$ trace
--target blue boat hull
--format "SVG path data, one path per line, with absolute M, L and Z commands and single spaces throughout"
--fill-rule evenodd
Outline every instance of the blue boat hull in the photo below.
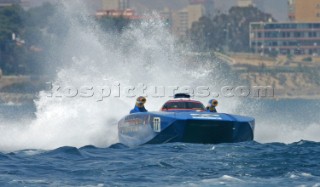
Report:
M 129 146 L 135 146 L 145 144 L 157 144 L 175 142 L 198 143 L 206 144 L 227 143 L 250 141 L 254 139 L 254 131 L 255 121 L 253 118 L 235 115 L 218 113 L 200 112 L 148 112 L 144 113 L 140 113 L 128 115 L 119 121 L 118 126 L 120 143 Z

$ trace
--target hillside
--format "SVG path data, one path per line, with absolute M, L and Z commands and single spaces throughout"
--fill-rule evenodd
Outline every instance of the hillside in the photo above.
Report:
M 232 62 L 232 68 L 240 74 L 240 78 L 248 81 L 251 86 L 271 86 L 275 89 L 275 98 L 320 98 L 320 76 L 319 72 L 320 68 L 320 57 L 315 57 L 311 58 L 297 57 L 289 59 L 287 57 L 281 56 L 276 58 L 266 57 L 250 54 L 233 54 L 229 55 Z

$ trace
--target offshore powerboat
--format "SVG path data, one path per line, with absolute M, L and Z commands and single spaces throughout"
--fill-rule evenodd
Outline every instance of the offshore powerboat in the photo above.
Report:
M 242 116 L 223 113 L 217 113 L 207 112 L 204 106 L 201 102 L 195 100 L 191 100 L 189 95 L 185 94 L 176 94 L 173 100 L 169 100 L 162 106 L 160 112 L 141 112 L 127 115 L 118 122 L 118 134 L 120 143 L 130 147 L 146 144 L 158 144 L 175 142 L 196 143 L 206 144 L 229 143 L 248 141 L 252 141 L 254 138 L 255 119 L 251 117 Z

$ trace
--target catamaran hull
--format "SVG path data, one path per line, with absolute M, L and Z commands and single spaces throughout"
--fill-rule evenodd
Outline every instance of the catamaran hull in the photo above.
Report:
M 229 143 L 248 141 L 252 141 L 254 138 L 254 130 L 255 122 L 253 118 L 241 116 L 225 114 L 202 112 L 181 112 L 177 113 L 173 112 L 148 112 L 146 113 L 130 114 L 119 121 L 118 126 L 120 143 L 129 146 L 135 146 L 145 144 L 157 144 L 175 142 L 197 143 L 206 144 Z

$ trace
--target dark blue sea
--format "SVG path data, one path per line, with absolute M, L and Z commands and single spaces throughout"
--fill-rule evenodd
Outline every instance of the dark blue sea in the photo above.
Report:
M 262 106 L 265 115 L 256 116 L 257 120 L 256 124 L 258 133 L 255 141 L 232 144 L 225 144 L 209 145 L 178 143 L 155 145 L 146 145 L 130 148 L 117 143 L 107 147 L 97 147 L 90 145 L 78 148 L 67 146 L 49 150 L 33 149 L 0 152 L 0 186 L 188 186 L 192 187 L 197 186 L 310 186 L 315 187 L 320 186 L 320 151 L 319 134 L 311 134 L 319 132 L 319 118 L 318 101 L 297 100 L 284 100 L 280 101 L 265 101 Z M 32 116 L 33 106 L 19 106 L 3 105 L 0 107 L 2 117 Z M 271 118 L 278 120 L 280 134 L 274 138 L 272 133 L 266 131 L 271 122 Z M 290 143 L 278 139 L 279 135 L 298 140 Z M 295 135 L 292 126 L 300 125 L 301 134 Z M 303 128 L 308 128 L 313 123 L 312 131 L 304 131 Z M 290 124 L 283 124 L 286 118 L 290 118 Z M 264 126 L 263 130 L 259 130 L 259 125 Z M 283 115 L 276 115 L 282 111 Z M 273 115 L 264 118 L 268 114 Z
M 62 147 L 51 151 L 31 150 L 24 150 L 0 155 L 0 186 L 7 186 L 320 186 L 320 143 L 305 141 L 289 144 L 289 145 L 278 143 L 261 144 L 256 142 L 251 142 L 235 144 L 204 145 L 179 143 L 159 145 L 147 145 L 134 148 L 127 148 L 117 144 L 107 148 L 99 148 L 88 146 L 78 149 L 74 147 Z

